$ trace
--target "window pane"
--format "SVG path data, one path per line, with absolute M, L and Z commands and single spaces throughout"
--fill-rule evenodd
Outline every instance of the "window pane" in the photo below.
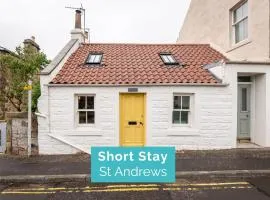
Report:
M 242 88 L 242 111 L 247 111 L 247 88 Z
M 80 111 L 79 114 L 79 124 L 85 124 L 86 122 L 86 112 L 82 111 Z
M 173 115 L 172 118 L 173 124 L 180 124 L 180 111 L 173 111 Z
M 251 77 L 249 76 L 241 76 L 239 77 L 238 78 L 238 82 L 252 82 L 251 79 Z
M 88 111 L 87 114 L 87 123 L 90 124 L 94 124 L 95 120 L 95 112 L 93 111 Z
M 101 57 L 101 55 L 96 55 L 94 61 L 94 63 L 100 63 Z
M 87 96 L 87 109 L 94 109 L 94 97 L 92 96 Z
M 242 5 L 241 7 L 235 10 L 234 13 L 234 23 L 240 20 L 240 18 L 241 20 L 243 16 L 243 12 Z
M 174 96 L 174 109 L 181 109 L 181 96 Z
M 181 124 L 188 124 L 188 113 L 190 112 L 186 111 L 181 111 Z
M 78 108 L 81 109 L 86 109 L 86 97 L 84 96 L 79 96 L 78 99 Z
M 247 26 L 247 22 L 246 24 L 245 21 L 243 21 L 239 22 L 239 23 L 235 25 L 235 42 L 237 43 L 245 39 L 244 32 L 244 26 Z M 247 30 L 247 27 L 246 28 Z
M 167 56 L 169 61 L 171 62 L 169 63 L 175 63 L 175 62 L 174 58 L 170 55 Z
M 189 109 L 190 107 L 190 97 L 188 96 L 182 96 L 182 109 Z
M 170 62 L 167 56 L 166 55 L 162 55 L 162 57 L 165 63 L 169 63 Z
M 248 15 L 248 2 L 244 3 L 246 4 L 243 4 L 242 8 L 243 6 L 243 17 L 249 16 Z
M 95 55 L 89 55 L 89 60 L 88 58 L 89 63 L 93 63 L 95 58 Z
M 246 39 L 248 36 L 248 19 L 245 19 L 243 22 L 243 39 Z

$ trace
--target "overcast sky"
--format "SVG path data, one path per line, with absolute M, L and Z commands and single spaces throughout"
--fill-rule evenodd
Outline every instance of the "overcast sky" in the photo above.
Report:
M 176 40 L 188 8 L 190 0 L 0 0 L 0 46 L 13 50 L 26 38 L 30 38 L 32 35 L 36 37 L 36 41 L 40 46 L 43 52 L 47 54 L 48 58 L 52 59 L 70 39 L 70 32 L 74 25 L 74 10 L 66 9 L 65 6 L 80 7 L 81 2 L 86 10 L 86 27 L 90 28 L 90 42 L 111 42 L 146 43 L 174 43 Z

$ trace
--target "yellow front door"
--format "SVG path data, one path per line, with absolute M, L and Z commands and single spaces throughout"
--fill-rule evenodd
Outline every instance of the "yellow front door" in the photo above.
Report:
M 126 94 L 120 94 L 120 145 L 123 146 L 144 146 L 145 142 L 145 94 L 133 93 L 130 93 Z

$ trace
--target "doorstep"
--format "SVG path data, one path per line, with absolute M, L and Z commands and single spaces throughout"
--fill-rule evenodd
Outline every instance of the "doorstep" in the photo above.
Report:
M 264 147 L 258 145 L 254 143 L 249 142 L 251 141 L 245 140 L 240 140 L 237 144 L 237 148 L 242 149 L 253 149 L 260 148 L 260 149 Z

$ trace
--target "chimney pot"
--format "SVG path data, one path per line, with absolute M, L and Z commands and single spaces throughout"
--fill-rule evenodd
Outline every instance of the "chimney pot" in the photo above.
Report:
M 75 15 L 75 29 L 81 29 L 81 10 L 76 10 Z

